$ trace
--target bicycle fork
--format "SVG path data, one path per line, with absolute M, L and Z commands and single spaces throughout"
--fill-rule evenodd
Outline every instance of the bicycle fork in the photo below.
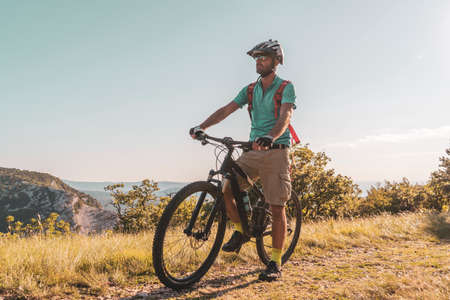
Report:
M 209 236 L 211 228 L 217 213 L 219 203 L 223 202 L 221 198 L 222 198 L 221 187 L 221 182 L 212 178 L 218 173 L 213 170 L 210 170 L 207 182 L 215 182 L 218 184 L 217 188 L 218 194 L 208 218 L 206 225 L 204 229 L 197 232 L 192 232 L 192 230 L 198 217 L 201 208 L 204 202 L 207 192 L 203 191 L 200 196 L 193 211 L 188 225 L 183 232 L 188 236 L 192 236 L 197 239 L 200 239 L 206 241 Z

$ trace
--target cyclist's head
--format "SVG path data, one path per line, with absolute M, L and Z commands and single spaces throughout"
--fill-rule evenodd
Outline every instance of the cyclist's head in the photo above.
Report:
M 281 46 L 277 40 L 274 41 L 270 39 L 267 41 L 265 41 L 258 44 L 246 53 L 249 55 L 256 59 L 257 59 L 257 72 L 263 77 L 264 77 L 275 71 L 278 64 L 283 64 L 284 57 L 283 52 Z M 265 68 L 262 70 L 261 66 L 264 64 L 260 64 L 260 69 L 258 66 L 258 58 L 260 57 L 265 61 L 267 61 L 263 58 L 270 58 L 270 66 L 269 64 L 270 69 Z

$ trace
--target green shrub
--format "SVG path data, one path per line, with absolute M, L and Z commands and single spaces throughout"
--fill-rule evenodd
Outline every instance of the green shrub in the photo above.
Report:
M 112 198 L 112 203 L 118 215 L 119 221 L 116 227 L 116 231 L 132 233 L 154 228 L 161 214 L 163 209 L 170 199 L 167 197 L 158 198 L 154 193 L 159 190 L 157 183 L 146 179 L 139 185 L 133 185 L 131 190 L 127 192 L 120 190 L 125 186 L 122 184 L 116 184 L 105 187 L 105 191 L 110 191 Z
M 6 216 L 6 222 L 8 225 L 8 231 L 5 233 L 0 233 L 0 237 L 12 237 L 16 238 L 21 237 L 27 237 L 35 235 L 45 235 L 49 236 L 56 235 L 63 235 L 70 234 L 71 232 L 69 223 L 61 219 L 58 220 L 59 216 L 57 213 L 53 212 L 46 219 L 42 221 L 40 216 L 38 213 L 37 218 L 32 218 L 29 223 L 25 224 L 20 221 L 15 221 L 13 216 Z
M 359 195 L 361 191 L 351 178 L 338 174 L 336 176 L 334 169 L 326 169 L 326 166 L 331 159 L 322 152 L 315 153 L 306 146 L 297 146 L 292 151 L 292 170 L 291 175 L 292 187 L 299 197 L 303 207 L 304 219 L 315 219 L 323 217 L 340 217 L 355 215 L 355 206 L 359 199 Z

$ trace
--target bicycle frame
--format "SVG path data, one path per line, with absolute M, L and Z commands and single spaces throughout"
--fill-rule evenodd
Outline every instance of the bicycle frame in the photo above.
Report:
M 196 238 L 205 240 L 208 238 L 212 224 L 217 213 L 219 206 L 225 204 L 223 194 L 223 188 L 222 181 L 213 178 L 220 174 L 226 179 L 230 181 L 232 193 L 236 202 L 237 209 L 244 233 L 246 237 L 250 238 L 252 234 L 249 225 L 247 214 L 245 210 L 245 205 L 241 196 L 241 191 L 238 183 L 237 176 L 242 176 L 256 192 L 259 198 L 264 199 L 263 193 L 260 190 L 254 183 L 232 158 L 234 147 L 227 145 L 228 152 L 219 170 L 210 170 L 207 181 L 211 183 L 215 183 L 217 187 L 217 197 L 210 214 L 204 230 L 200 232 L 193 233 L 192 230 L 206 195 L 206 192 L 202 192 L 197 202 L 188 225 L 183 232 L 189 236 L 193 235 Z

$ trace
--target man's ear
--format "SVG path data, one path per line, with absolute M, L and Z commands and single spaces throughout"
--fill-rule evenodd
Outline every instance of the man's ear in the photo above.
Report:
M 274 66 L 277 67 L 280 63 L 279 59 L 278 58 L 274 58 Z

